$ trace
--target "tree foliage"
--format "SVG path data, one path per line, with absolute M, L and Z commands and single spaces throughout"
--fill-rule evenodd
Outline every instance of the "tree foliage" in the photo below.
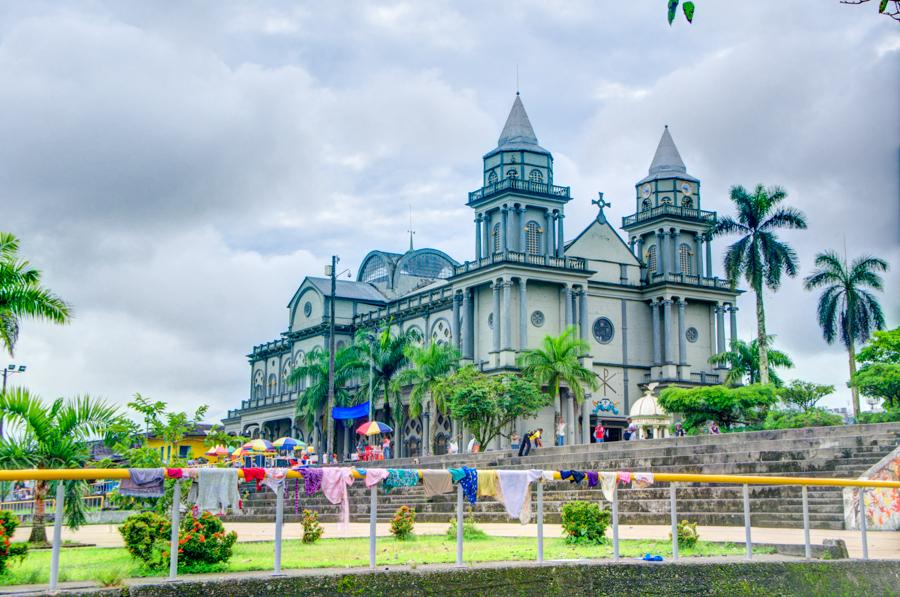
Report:
M 685 431 L 702 428 L 708 421 L 716 421 L 721 427 L 729 428 L 739 425 L 751 425 L 760 423 L 764 420 L 768 411 L 778 400 L 773 386 L 757 384 L 748 386 L 730 387 L 722 385 L 689 388 L 669 387 L 661 391 L 658 402 L 669 413 L 681 415 Z
M 473 365 L 468 365 L 438 382 L 434 389 L 435 395 L 448 404 L 451 413 L 471 431 L 479 445 L 486 446 L 493 439 L 499 436 L 505 436 L 504 432 L 515 420 L 533 417 L 551 401 L 534 381 L 524 376 L 510 374 L 489 376 L 479 371 Z
M 730 367 L 725 379 L 727 385 L 735 386 L 746 382 L 750 384 L 760 383 L 760 375 L 758 341 L 755 339 L 748 343 L 740 340 L 733 340 L 729 351 L 718 353 L 710 357 L 708 361 L 711 364 Z M 794 368 L 793 360 L 785 353 L 771 348 L 773 336 L 769 336 L 767 340 L 768 349 L 769 379 L 773 385 L 781 386 L 783 382 L 776 372 L 775 368 Z
M 893 409 L 900 408 L 900 327 L 885 331 L 876 331 L 868 345 L 862 348 L 857 356 L 857 360 L 861 366 L 850 382 L 857 388 L 865 395 L 882 399 L 886 409 Z
M 845 420 L 839 415 L 828 412 L 821 408 L 813 407 L 802 411 L 793 409 L 783 410 L 772 410 L 768 412 L 761 428 L 765 429 L 793 429 L 798 428 L 843 425 Z
M 833 393 L 835 389 L 833 385 L 821 385 L 810 382 L 799 380 L 792 380 L 788 385 L 780 387 L 775 391 L 778 397 L 788 408 L 793 407 L 805 411 L 811 410 L 815 407 L 819 400 Z

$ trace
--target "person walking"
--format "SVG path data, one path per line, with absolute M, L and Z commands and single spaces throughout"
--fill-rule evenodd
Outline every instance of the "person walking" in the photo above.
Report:
M 557 424 L 556 433 L 556 446 L 563 446 L 565 442 L 565 433 L 566 425 L 565 420 L 561 418 Z

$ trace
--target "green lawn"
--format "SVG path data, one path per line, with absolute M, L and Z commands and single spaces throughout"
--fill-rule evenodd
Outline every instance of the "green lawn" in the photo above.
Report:
M 368 538 L 348 538 L 344 539 L 323 539 L 312 545 L 305 545 L 298 540 L 287 540 L 283 542 L 282 568 L 368 567 Z M 133 561 L 123 548 L 75 548 L 63 550 L 61 556 L 60 581 L 93 580 L 102 572 L 117 571 L 122 578 L 165 575 L 168 571 L 152 571 Z M 455 562 L 455 542 L 440 536 L 418 536 L 408 541 L 398 541 L 392 538 L 378 538 L 378 565 L 399 565 Z M 491 537 L 466 542 L 463 556 L 466 562 L 536 560 L 536 540 L 528 538 Z M 236 543 L 231 561 L 203 572 L 230 572 L 271 570 L 273 565 L 273 542 Z M 48 582 L 51 551 L 45 550 L 30 553 L 22 563 L 13 563 L 8 573 L 0 577 L 0 585 L 39 584 Z M 612 548 L 610 544 L 598 546 L 567 546 L 561 538 L 547 538 L 545 542 L 545 560 L 611 558 Z M 622 557 L 638 557 L 648 552 L 669 558 L 672 544 L 668 541 L 621 540 L 620 549 Z M 681 548 L 680 555 L 687 556 L 738 555 L 744 553 L 744 545 L 700 543 L 692 549 Z

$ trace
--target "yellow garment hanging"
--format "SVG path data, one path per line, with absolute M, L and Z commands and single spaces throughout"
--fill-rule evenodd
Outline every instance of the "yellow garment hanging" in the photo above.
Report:
M 493 497 L 497 498 L 500 494 L 500 490 L 497 471 L 495 470 L 478 470 L 478 497 Z

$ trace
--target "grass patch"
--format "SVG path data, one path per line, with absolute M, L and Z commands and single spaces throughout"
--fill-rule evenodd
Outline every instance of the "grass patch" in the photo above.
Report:
M 298 540 L 285 540 L 283 544 L 282 565 L 283 569 L 361 567 L 368 566 L 368 538 L 320 539 L 315 544 L 305 544 Z M 115 578 L 104 579 L 110 582 L 125 578 L 167 575 L 167 570 L 149 570 L 133 560 L 123 548 L 86 548 L 61 551 L 60 577 L 71 581 L 98 580 L 97 570 L 116 570 Z M 377 564 L 382 565 L 416 565 L 455 562 L 455 543 L 439 535 L 422 535 L 412 542 L 379 537 L 377 547 Z M 536 560 L 536 540 L 528 538 L 489 537 L 464 546 L 465 562 Z M 233 556 L 229 562 L 210 566 L 179 570 L 185 573 L 264 571 L 273 568 L 274 546 L 272 542 L 236 543 Z M 23 562 L 11 566 L 7 574 L 0 576 L 0 585 L 39 584 L 48 582 L 51 552 L 30 552 Z M 611 543 L 603 545 L 568 545 L 560 538 L 546 538 L 545 543 L 545 560 L 610 558 L 612 554 Z M 635 558 L 649 552 L 669 558 L 672 543 L 665 541 L 621 540 L 620 552 L 623 557 Z M 678 550 L 681 556 L 706 556 L 739 555 L 744 553 L 744 545 L 708 543 L 700 541 L 693 547 Z M 759 549 L 754 553 L 771 553 L 771 549 Z

